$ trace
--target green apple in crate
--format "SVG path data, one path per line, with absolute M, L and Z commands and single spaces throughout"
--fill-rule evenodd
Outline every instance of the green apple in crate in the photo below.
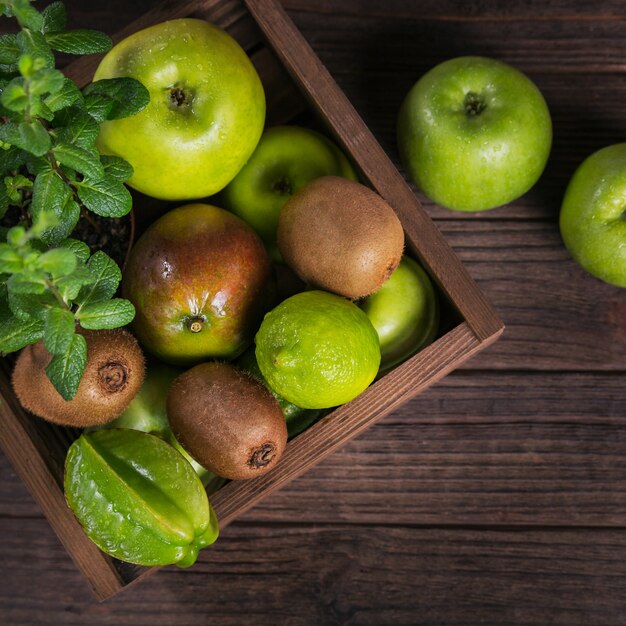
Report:
M 399 113 L 397 135 L 400 156 L 411 177 L 424 194 L 442 206 L 461 211 L 483 211 L 513 201 L 531 188 L 542 173 L 550 152 L 552 136 L 551 118 L 544 98 L 533 82 L 515 68 L 494 59 L 468 56 L 452 59 L 438 65 L 422 77 L 408 93 Z
M 621 287 L 626 287 L 626 142 L 606 147 L 589 156 L 577 169 L 567 188 L 560 214 L 560 230 L 567 249 L 576 261 L 587 271 L 603 281 Z
M 150 104 L 130 121 L 124 119 L 103 122 L 97 145 L 103 153 L 122 156 L 133 165 L 134 173 L 128 184 L 147 195 L 166 200 L 192 199 L 205 197 L 220 191 L 235 176 L 253 152 L 262 133 L 265 117 L 265 97 L 261 82 L 250 60 L 237 42 L 221 29 L 201 19 L 177 19 L 146 28 L 124 39 L 105 56 L 95 73 L 94 80 L 125 76 L 138 79 L 150 91 Z
M 275 241 L 281 209 L 290 197 L 310 181 L 328 175 L 340 176 L 356 181 L 358 177 L 345 155 L 332 141 L 311 129 L 295 126 L 277 126 L 266 130 L 252 156 L 232 182 L 226 187 L 221 196 L 225 206 L 252 226 L 265 242 L 272 258 L 276 261 L 282 260 Z
M 381 354 L 380 374 L 398 365 L 429 344 L 435 339 L 439 325 L 439 304 L 435 289 L 428 275 L 417 262 L 405 255 L 399 266 L 379 290 L 361 302 L 360 306 L 367 315 L 379 335 Z

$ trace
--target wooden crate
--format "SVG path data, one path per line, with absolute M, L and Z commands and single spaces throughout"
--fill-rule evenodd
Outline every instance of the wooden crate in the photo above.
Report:
M 115 42 L 142 28 L 169 19 L 192 16 L 204 18 L 229 31 L 250 55 L 265 86 L 268 108 L 268 124 L 286 123 L 310 112 L 345 151 L 359 170 L 362 179 L 387 200 L 396 211 L 404 227 L 408 251 L 422 262 L 439 288 L 447 312 L 445 331 L 435 342 L 372 385 L 353 401 L 338 408 L 290 442 L 276 469 L 254 480 L 230 482 L 210 497 L 222 529 L 258 501 L 306 471 L 343 444 L 442 377 L 495 340 L 503 331 L 503 324 L 452 251 L 411 190 L 285 12 L 277 0 L 191 0 L 176 3 L 170 0 L 156 7 L 118 33 Z M 98 599 L 103 600 L 158 570 L 124 563 L 105 555 L 87 538 L 65 501 L 62 486 L 64 458 L 68 447 L 78 434 L 77 430 L 54 426 L 23 412 L 11 389 L 7 362 L 0 370 L 0 443 L 81 572 L 87 578 Z M 73 63 L 66 71 L 81 85 L 89 82 L 100 59 L 90 56 Z M 210 549 L 201 554 L 210 559 Z

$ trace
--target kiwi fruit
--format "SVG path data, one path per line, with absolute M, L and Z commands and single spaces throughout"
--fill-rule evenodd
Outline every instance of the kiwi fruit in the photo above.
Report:
M 372 190 L 359 183 L 338 177 L 327 176 L 316 179 L 303 187 L 285 204 L 280 214 L 278 230 L 278 245 L 283 258 L 302 280 L 316 287 L 353 299 L 365 297 L 375 292 L 389 277 L 400 263 L 404 246 L 404 233 L 401 223 L 390 205 Z
M 198 365 L 187 371 L 173 381 L 167 400 L 167 414 L 174 436 L 194 459 L 209 471 L 228 479 L 245 479 L 260 476 L 275 466 L 285 448 L 287 440 L 287 427 L 280 405 L 265 387 L 246 373 L 227 363 L 210 362 Z
M 47 377 L 45 369 L 53 357 L 40 341 L 24 348 L 18 356 L 12 377 L 12 383 L 15 393 L 23 407 L 32 413 L 51 422 L 64 426 L 87 427 L 103 424 L 116 418 L 124 411 L 142 386 L 145 374 L 144 356 L 135 338 L 124 329 L 92 331 L 80 330 L 87 343 L 87 363 L 75 397 L 68 402 L 60 395 Z

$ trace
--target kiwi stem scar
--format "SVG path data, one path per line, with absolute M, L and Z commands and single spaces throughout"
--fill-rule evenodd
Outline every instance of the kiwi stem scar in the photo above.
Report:
M 265 467 L 270 464 L 276 455 L 276 448 L 274 444 L 270 442 L 266 442 L 261 446 L 254 450 L 248 461 L 248 464 L 251 468 L 256 469 Z
M 104 389 L 110 393 L 116 393 L 122 391 L 126 385 L 128 376 L 127 368 L 120 362 L 111 361 L 105 363 L 98 368 L 98 377 Z

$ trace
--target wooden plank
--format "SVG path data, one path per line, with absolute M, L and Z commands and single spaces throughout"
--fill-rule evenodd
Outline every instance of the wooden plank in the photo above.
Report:
M 404 624 L 411 626 L 441 624 L 531 625 L 564 624 L 571 626 L 621 625 L 626 609 L 626 534 L 621 530 L 564 530 L 446 529 L 391 526 L 383 528 L 357 524 L 328 526 L 288 524 L 271 527 L 239 523 L 227 531 L 214 548 L 203 551 L 193 569 L 181 571 L 169 567 L 144 585 L 129 590 L 104 606 L 93 603 L 85 594 L 85 585 L 42 520 L 0 520 L 2 536 L 19 538 L 6 544 L 4 563 L 11 575 L 4 578 L 0 591 L 3 622 L 12 626 L 99 625 L 171 626 L 209 623 L 225 626 L 260 623 L 312 626 Z
M 314 0 L 282 0 L 282 4 L 290 11 L 301 11 L 334 16 L 341 15 L 361 16 L 373 19 L 392 16 L 401 19 L 484 21 L 491 20 L 506 21 L 528 20 L 539 21 L 556 19 L 562 21 L 601 20 L 619 20 L 626 18 L 626 10 L 621 0 L 612 0 L 590 3 L 571 0 L 558 0 L 547 3 L 542 0 L 509 0 L 505 2 L 498 0 L 474 0 L 470 2 L 459 2 L 455 0 L 386 0 L 383 4 L 378 0 Z
M 332 58 L 329 69 L 340 67 L 342 72 L 355 71 L 365 60 L 376 76 L 412 69 L 418 76 L 438 62 L 461 55 L 480 55 L 499 58 L 527 72 L 540 72 L 557 74 L 577 72 L 608 74 L 623 72 L 626 67 L 626 19 L 564 22 L 559 20 L 541 21 L 528 20 L 516 21 L 501 21 L 427 20 L 417 11 L 410 17 L 393 18 L 383 15 L 376 18 L 374 25 L 369 17 L 336 15 L 331 17 L 310 13 L 297 13 L 293 16 L 297 26 L 309 41 L 325 64 Z
M 463 367 L 470 369 L 510 369 L 626 371 L 626 290 L 615 288 L 590 276 L 572 260 L 562 243 L 557 224 L 548 222 L 495 221 L 445 221 L 439 223 L 443 234 L 504 319 L 508 329 L 501 340 Z
M 622 453 L 626 439 L 626 392 L 622 375 L 488 372 L 460 372 L 451 375 L 384 419 L 380 425 L 365 433 L 311 471 L 251 510 L 245 519 L 273 523 L 297 519 L 303 523 L 330 523 L 338 521 L 387 524 L 390 519 L 410 524 L 494 523 L 504 517 L 507 524 L 615 525 L 626 526 L 625 473 Z M 38 516 L 40 511 L 0 454 L 0 516 Z
M 87 537 L 66 502 L 58 470 L 63 466 L 53 451 L 54 441 L 43 437 L 32 417 L 26 414 L 13 395 L 4 373 L 0 369 L 0 419 L 2 423 L 0 430 L 0 446 L 8 457 L 22 480 L 32 494 L 62 543 L 70 553 L 76 566 L 88 581 L 97 597 L 102 599 L 118 592 L 122 587 L 121 579 L 111 560 L 98 549 Z

